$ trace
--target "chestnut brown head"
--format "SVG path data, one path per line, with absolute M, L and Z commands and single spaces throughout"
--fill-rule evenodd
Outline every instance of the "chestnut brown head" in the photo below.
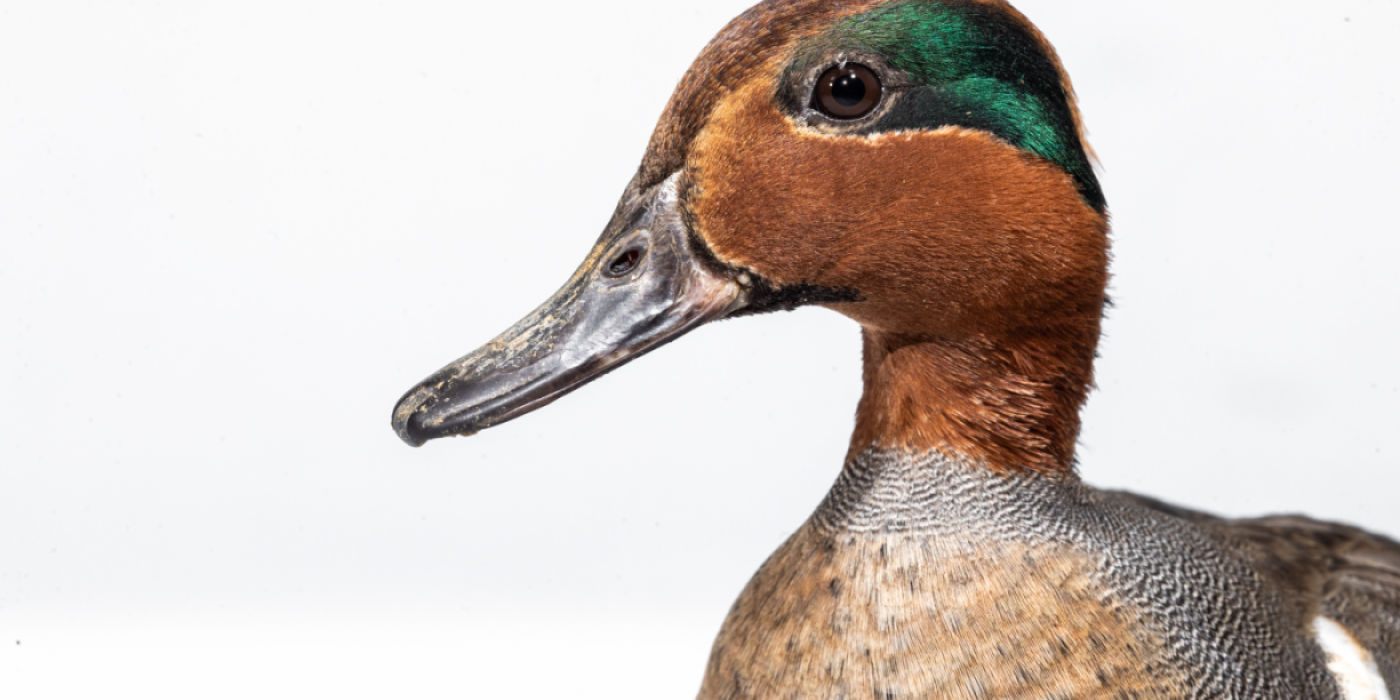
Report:
M 1046 360 L 1061 396 L 1040 412 L 1074 414 L 1086 390 L 1107 273 L 1107 227 L 1104 197 L 1090 165 L 1070 85 L 1048 43 L 1016 10 L 997 0 L 906 0 L 854 3 L 823 0 L 769 0 L 734 20 L 702 52 L 667 105 L 641 165 L 593 254 L 556 298 L 492 344 L 444 369 L 411 391 L 395 409 L 395 427 L 408 442 L 480 429 L 532 409 L 711 318 L 812 304 L 827 305 L 859 321 L 880 348 L 930 342 Z M 1068 461 L 1062 442 L 1072 443 L 1077 421 L 1023 451 L 1056 451 L 1055 462 Z M 952 436 L 922 429 L 927 440 L 977 452 Z M 626 245 L 635 238 L 665 247 L 664 255 Z M 629 274 L 638 286 L 618 285 Z

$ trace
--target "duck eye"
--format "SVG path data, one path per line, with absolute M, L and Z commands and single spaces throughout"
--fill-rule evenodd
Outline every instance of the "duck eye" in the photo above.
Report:
M 882 91 L 881 83 L 873 71 L 861 64 L 848 63 L 829 68 L 818 79 L 812 105 L 828 117 L 845 120 L 860 118 L 870 113 L 879 102 Z
M 612 278 L 620 277 L 633 270 L 641 259 L 644 251 L 640 248 L 629 248 L 616 256 L 606 267 L 604 271 L 605 275 Z

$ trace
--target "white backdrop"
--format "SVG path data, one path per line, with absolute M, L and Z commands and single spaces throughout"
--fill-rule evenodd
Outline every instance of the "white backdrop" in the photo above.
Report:
M 0 698 L 693 697 L 722 615 L 754 568 L 814 507 L 840 468 L 858 389 L 858 327 L 817 308 L 707 327 L 538 413 L 474 437 L 407 449 L 388 428 L 391 405 L 416 381 L 494 336 L 562 285 L 604 225 L 671 90 L 697 51 L 747 0 L 500 3 L 135 3 L 9 2 L 0 7 L 0 643 Z M 1302 511 L 1400 535 L 1400 226 L 1395 222 L 1400 6 L 1387 0 L 1252 3 L 1025 0 L 1018 5 L 1052 38 L 1077 84 L 1115 222 L 1114 300 L 1079 452 L 1085 479 L 1228 514 Z

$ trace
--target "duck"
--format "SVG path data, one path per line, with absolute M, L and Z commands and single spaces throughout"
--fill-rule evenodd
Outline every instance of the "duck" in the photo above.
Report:
M 1379 534 L 1297 515 L 1229 520 L 1127 492 L 1096 489 L 1078 478 L 1075 457 L 1081 410 L 1091 389 L 1109 276 L 1111 221 L 1071 82 L 1048 39 L 1005 0 L 765 0 L 734 19 L 706 46 L 676 88 L 609 223 L 577 271 L 553 297 L 495 339 L 413 386 L 393 407 L 392 428 L 411 447 L 441 437 L 470 435 L 533 411 L 712 321 L 816 305 L 841 313 L 861 325 L 863 390 L 840 474 L 821 504 L 740 591 L 714 642 L 697 697 L 703 700 L 778 698 L 1262 698 L 1388 700 L 1400 685 L 1400 543 Z

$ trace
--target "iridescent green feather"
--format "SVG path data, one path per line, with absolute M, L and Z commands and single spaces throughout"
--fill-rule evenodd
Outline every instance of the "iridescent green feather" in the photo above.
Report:
M 897 109 L 867 131 L 882 131 L 955 125 L 984 129 L 1027 152 L 1057 164 L 1074 177 L 1087 203 L 1102 210 L 1104 198 L 1081 142 L 1058 71 L 1032 35 L 1014 19 L 986 5 L 919 0 L 901 0 L 843 20 L 808 45 L 807 50 L 838 47 L 878 54 L 917 84 L 906 89 L 923 94 L 904 96 Z

